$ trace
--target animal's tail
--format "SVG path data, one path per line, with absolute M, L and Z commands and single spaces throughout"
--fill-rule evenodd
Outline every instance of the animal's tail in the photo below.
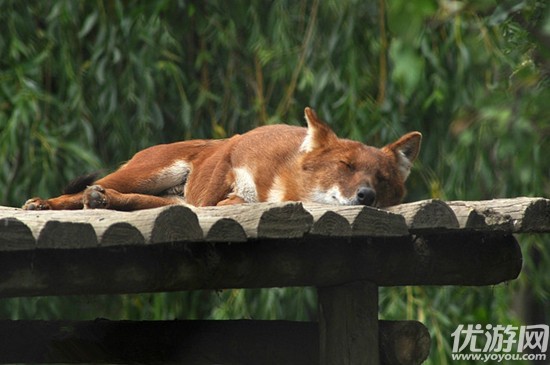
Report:
M 101 173 L 97 171 L 86 175 L 82 175 L 70 181 L 63 191 L 63 194 L 73 194 L 78 193 L 86 189 L 88 186 L 93 184 L 93 182 L 97 180 L 97 178 Z

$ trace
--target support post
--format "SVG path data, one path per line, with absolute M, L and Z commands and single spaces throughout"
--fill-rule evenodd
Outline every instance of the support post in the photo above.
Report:
M 359 281 L 338 286 L 318 288 L 319 312 L 320 354 L 320 365 L 380 365 L 379 348 L 378 302 L 378 286 L 372 282 Z

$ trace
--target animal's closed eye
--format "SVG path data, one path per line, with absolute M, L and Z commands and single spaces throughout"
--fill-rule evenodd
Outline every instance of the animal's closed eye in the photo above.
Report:
M 390 178 L 388 174 L 386 173 L 382 173 L 381 171 L 377 171 L 376 176 L 377 180 L 381 182 L 384 182 L 389 180 Z
M 340 160 L 339 163 L 344 164 L 349 170 L 350 171 L 355 171 L 355 167 L 353 163 L 352 163 L 344 160 Z

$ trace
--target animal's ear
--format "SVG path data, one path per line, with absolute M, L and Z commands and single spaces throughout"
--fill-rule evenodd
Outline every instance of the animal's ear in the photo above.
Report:
M 317 117 L 317 115 L 313 109 L 306 107 L 305 110 L 305 118 L 307 122 L 308 127 L 306 136 L 300 148 L 300 151 L 305 152 L 310 152 L 314 150 L 319 147 L 326 146 L 331 139 L 337 138 L 336 134 L 332 131 L 328 125 L 327 125 Z
M 421 144 L 422 134 L 419 132 L 411 132 L 406 134 L 394 142 L 384 147 L 383 150 L 387 151 L 395 155 L 397 162 L 399 171 L 402 177 L 403 181 L 405 181 L 409 175 L 413 163 L 419 153 Z

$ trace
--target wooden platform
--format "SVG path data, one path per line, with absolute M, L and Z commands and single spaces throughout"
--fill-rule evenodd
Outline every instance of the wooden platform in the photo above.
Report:
M 446 202 L 430 200 L 396 206 L 385 210 L 359 206 L 339 207 L 296 203 L 244 205 L 214 208 L 198 208 L 175 206 L 128 213 L 102 210 L 64 211 L 26 211 L 6 207 L 0 208 L 0 297 L 11 297 L 45 295 L 131 293 L 207 289 L 316 286 L 319 293 L 320 323 L 307 329 L 309 334 L 302 337 L 319 345 L 309 363 L 336 364 L 420 363 L 427 355 L 426 332 L 422 324 L 414 324 L 416 330 L 410 332 L 408 349 L 398 360 L 394 351 L 381 346 L 381 340 L 396 341 L 378 320 L 378 286 L 427 285 L 491 285 L 516 278 L 521 271 L 522 255 L 514 233 L 550 232 L 550 200 L 537 197 L 469 202 Z M 5 322 L 0 322 L 0 337 L 33 327 L 37 329 L 49 325 L 39 322 Z M 13 351 L 8 355 L 0 343 L 0 363 L 14 362 Z M 230 325 L 242 336 L 251 336 L 248 327 Z M 47 362 L 60 362 L 64 359 L 60 352 L 56 352 Z M 44 357 L 36 358 L 22 357 L 20 361 L 46 361 Z M 285 354 L 283 341 L 275 352 Z M 186 323 L 180 331 L 194 331 Z M 117 362 L 106 354 L 104 362 Z M 101 356 L 87 361 L 103 362 Z M 281 334 L 294 331 L 287 326 Z M 95 327 L 93 322 L 81 326 Z M 120 322 L 121 329 L 128 324 Z

